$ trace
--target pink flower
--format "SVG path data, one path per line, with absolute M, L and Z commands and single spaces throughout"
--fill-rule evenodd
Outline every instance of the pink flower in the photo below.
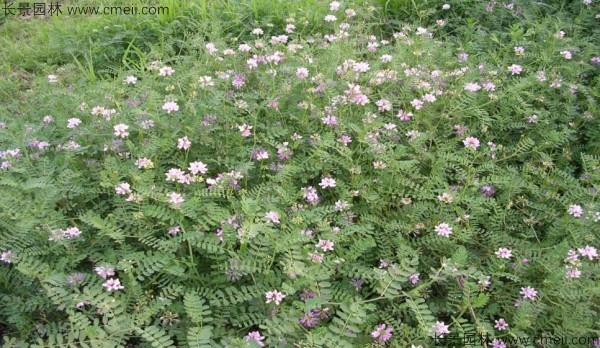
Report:
M 324 189 L 328 187 L 336 187 L 336 180 L 330 177 L 323 177 L 321 181 L 321 183 L 319 183 L 319 187 L 320 186 Z
M 449 329 L 449 325 L 445 325 L 444 322 L 437 321 L 433 326 L 431 331 L 432 331 L 433 334 L 437 335 L 441 338 L 443 338 L 445 334 L 449 334 L 450 333 Z
M 130 188 L 130 184 L 128 183 L 120 183 L 115 189 L 116 193 L 119 195 L 123 195 L 128 194 L 132 192 Z
M 318 243 L 315 245 L 318 249 L 319 248 L 324 251 L 332 251 L 333 249 L 334 243 L 333 241 L 320 239 Z
M 110 276 L 114 276 L 115 275 L 115 271 L 113 267 L 107 266 L 99 266 L 94 268 L 95 271 L 100 277 L 105 279 Z
M 249 333 L 243 338 L 247 341 L 254 340 L 260 347 L 264 347 L 265 345 L 265 343 L 261 342 L 266 338 L 263 336 L 261 336 L 259 331 L 254 331 Z
M 568 214 L 569 214 L 575 217 L 580 217 L 582 216 L 584 212 L 581 206 L 579 205 L 570 205 L 568 209 Z
M 248 52 L 252 49 L 251 48 L 248 44 L 243 43 L 245 44 L 241 44 L 238 48 L 239 51 L 242 52 Z
M 376 106 L 377 106 L 379 111 L 381 112 L 390 111 L 392 107 L 392 102 L 386 99 L 381 99 L 376 102 Z
M 477 138 L 473 137 L 469 137 L 464 140 L 463 139 L 463 143 L 466 148 L 470 148 L 474 150 L 478 150 L 476 149 L 480 146 L 480 142 Z
M 511 74 L 512 75 L 517 75 L 521 73 L 523 69 L 521 69 L 523 68 L 519 65 L 514 64 L 510 66 L 509 65 L 508 70 Z
M 210 55 L 215 55 L 218 51 L 218 50 L 214 44 L 215 43 L 207 43 L 205 46 L 205 47 L 207 51 Z
M 567 50 L 568 51 L 561 51 L 560 53 L 564 58 L 568 60 L 572 59 L 572 54 L 571 52 Z
M 339 137 L 341 138 L 338 138 L 338 141 L 344 144 L 344 146 L 347 146 L 352 140 L 350 136 L 344 134 Z
M 277 36 L 272 36 L 271 39 L 271 43 L 274 45 L 283 44 L 287 43 L 288 40 L 288 36 L 286 35 L 281 35 Z
M 496 87 L 496 85 L 494 83 L 490 82 L 485 82 L 483 86 L 484 90 L 488 92 L 492 92 L 495 91 Z
M 564 260 L 564 262 L 572 263 L 573 264 L 577 264 L 579 261 L 579 256 L 575 250 L 570 250 L 568 251 L 568 255 Z
M 380 57 L 381 62 L 387 63 L 385 62 L 391 62 L 393 58 L 391 55 L 385 54 Z
M 174 192 L 173 192 L 169 194 L 168 193 L 169 201 L 169 202 L 175 205 L 178 205 L 184 202 L 182 195 Z
M 280 222 L 279 218 L 280 218 L 278 214 L 277 213 L 273 211 L 270 211 L 265 214 L 265 218 L 266 218 L 272 222 L 276 224 L 279 224 Z
M 512 255 L 512 253 L 510 249 L 506 248 L 499 248 L 497 252 L 495 253 L 498 258 L 500 258 L 509 259 Z
M 338 122 L 336 117 L 332 115 L 326 115 L 328 116 L 324 116 L 322 119 L 323 124 L 331 126 L 337 125 Z
M 439 223 L 435 228 L 435 232 L 439 235 L 445 237 L 449 237 L 452 232 L 452 227 L 450 227 L 450 225 L 446 223 Z
M 163 110 L 167 111 L 167 113 L 169 113 L 174 112 L 179 110 L 179 107 L 177 103 L 172 101 L 168 101 L 170 102 L 165 102 L 162 107 Z
M 399 110 L 397 116 L 401 121 L 406 122 L 410 120 L 413 116 L 414 115 L 410 112 L 406 112 L 403 110 Z
M 409 280 L 413 285 L 418 283 L 420 280 L 420 273 L 414 273 L 409 276 Z
M 261 148 L 254 150 L 251 154 L 251 158 L 258 161 L 268 159 L 269 157 L 268 151 L 262 148 Z
M 502 318 L 498 319 L 500 320 L 495 320 L 495 323 L 494 328 L 495 328 L 500 331 L 502 331 L 506 330 L 509 326 L 509 324 Z
M 177 181 L 181 183 L 186 180 L 185 179 L 185 172 L 178 168 L 172 168 L 168 170 L 169 171 L 165 174 L 166 176 L 166 181 L 170 181 L 173 182 Z
M 521 292 L 519 292 L 523 295 L 524 299 L 529 299 L 534 300 L 537 296 L 537 292 L 534 288 L 527 286 L 529 287 L 523 288 L 521 288 Z
M 481 88 L 481 86 L 477 83 L 467 83 L 464 88 L 466 90 L 471 92 L 475 92 L 480 90 Z
M 70 227 L 63 231 L 63 236 L 68 239 L 75 237 L 79 237 L 81 235 L 81 231 L 76 227 Z
M 358 62 L 353 65 L 353 70 L 356 72 L 362 73 L 366 72 L 371 69 L 370 68 L 369 64 L 366 62 Z
M 423 99 L 425 102 L 432 103 L 436 101 L 436 98 L 434 94 L 428 93 L 423 96 Z
M 82 309 L 81 308 L 86 305 L 90 305 L 91 303 L 90 301 L 86 300 L 82 301 L 80 301 L 74 306 L 78 309 Z
M 177 148 L 186 150 L 190 148 L 191 146 L 191 142 L 186 135 L 182 138 L 178 139 L 178 141 Z
M 580 277 L 582 273 L 580 270 L 572 266 L 568 266 L 567 264 L 566 269 L 566 275 L 565 275 L 567 279 L 580 278 Z
M 68 118 L 68 123 L 67 128 L 73 129 L 74 128 L 78 126 L 82 121 L 80 119 L 76 118 L 70 118 L 69 120 Z
M 238 128 L 242 137 L 249 137 L 252 135 L 251 132 L 252 126 L 245 124 L 238 126 Z
M 416 99 L 416 98 L 411 101 L 411 105 L 417 110 L 419 110 L 423 107 L 424 103 L 424 102 L 419 99 Z
M 5 251 L 0 254 L 0 261 L 7 263 L 12 263 L 14 259 L 14 255 L 13 255 L 12 251 L 8 250 L 10 251 Z
M 310 258 L 312 262 L 322 263 L 323 261 L 324 255 L 320 253 L 316 252 L 312 253 L 309 253 L 309 258 Z
M 337 18 L 333 15 L 328 15 L 324 17 L 324 20 L 327 22 L 333 22 L 337 20 Z
M 115 132 L 114 131 L 114 135 L 123 138 L 127 137 L 129 134 L 129 132 L 127 132 L 128 126 L 124 124 L 118 124 L 113 127 Z
M 140 159 L 136 160 L 135 165 L 140 169 L 144 168 L 144 169 L 148 168 L 152 168 L 154 165 L 152 161 L 149 159 L 144 157 L 142 158 L 138 158 Z
M 208 170 L 206 165 L 203 162 L 197 161 L 193 162 L 191 162 L 188 169 L 191 173 L 195 175 L 199 173 L 203 174 L 207 173 Z
M 492 348 L 507 348 L 507 347 L 503 340 L 494 338 L 492 341 Z
M 452 203 L 453 201 L 453 197 L 449 193 L 445 192 L 443 193 L 437 197 L 439 201 L 446 203 Z
M 104 287 L 109 291 L 114 291 L 124 289 L 124 288 L 121 284 L 119 279 L 116 279 L 112 278 L 103 283 L 103 287 Z
M 300 79 L 305 79 L 309 76 L 309 72 L 307 68 L 303 67 L 299 67 L 296 72 L 296 76 Z
M 136 84 L 137 82 L 137 78 L 134 76 L 127 76 L 123 81 L 124 84 Z
M 175 71 L 174 69 L 168 66 L 165 66 L 159 69 L 159 76 L 171 76 Z
M 597 249 L 591 246 L 587 245 L 583 248 L 579 248 L 578 250 L 581 255 L 590 259 L 588 260 L 593 260 L 594 258 L 598 258 L 598 256 Z
M 303 193 L 303 197 L 306 201 L 309 204 L 314 205 L 319 203 L 320 199 L 315 188 L 311 186 L 307 187 L 302 187 Z
M 171 226 L 173 227 L 169 227 L 167 233 L 171 235 L 175 235 L 179 233 L 181 228 L 180 226 Z
M 393 330 L 393 328 L 389 327 L 389 328 L 384 324 L 380 324 L 371 334 L 372 337 L 376 339 L 380 342 L 385 342 L 391 339 Z
M 520 46 L 516 46 L 515 48 L 514 46 L 514 51 L 516 55 L 523 55 L 525 51 L 524 47 Z
M 266 292 L 266 303 L 275 302 L 276 305 L 278 305 L 282 302 L 281 301 L 287 296 L 282 293 L 276 290 L 272 290 L 274 291 L 270 291 Z

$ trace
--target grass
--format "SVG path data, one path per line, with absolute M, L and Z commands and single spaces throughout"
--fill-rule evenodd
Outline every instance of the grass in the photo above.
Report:
M 502 338 L 551 332 L 557 335 L 597 335 L 597 259 L 584 257 L 597 242 L 600 139 L 597 102 L 600 70 L 593 62 L 600 37 L 593 8 L 574 1 L 515 1 L 513 9 L 498 3 L 493 13 L 479 0 L 446 2 L 435 0 L 348 0 L 337 13 L 321 0 L 212 0 L 208 1 L 134 0 L 133 6 L 167 6 L 170 12 L 154 16 L 63 15 L 58 17 L 0 17 L 0 163 L 0 189 L 0 252 L 15 252 L 15 263 L 0 262 L 0 329 L 16 340 L 54 340 L 56 336 L 87 332 L 90 338 L 143 347 L 177 345 L 245 346 L 244 335 L 259 329 L 273 347 L 284 337 L 296 346 L 379 346 L 370 333 L 383 322 L 395 330 L 389 347 L 428 346 L 430 328 L 438 322 L 450 325 L 453 334 L 484 330 Z M 115 267 L 125 290 L 108 293 L 93 268 L 103 261 Z M 301 327 L 298 320 L 320 305 L 332 310 L 316 328 Z M 127 0 L 72 0 L 62 6 L 131 6 Z M 81 228 L 82 238 L 49 241 L 49 237 L 71 227 Z M 288 295 L 279 308 L 265 302 L 265 291 L 280 290 Z M 287 44 L 271 43 L 271 35 L 282 35 L 288 22 L 297 25 Z M 515 307 L 524 287 L 535 287 L 540 296 Z M 510 323 L 510 332 L 494 331 L 494 321 L 502 317 Z M 83 293 L 94 303 L 80 311 L 72 308 Z M 80 272 L 87 277 L 79 288 L 65 279 Z M 581 271 L 581 279 L 565 277 L 566 265 Z M 309 289 L 319 296 L 304 303 L 297 295 Z M 257 26 L 264 29 L 264 47 L 255 43 Z M 565 261 L 569 252 L 578 249 L 582 260 Z M 201 161 L 208 169 L 195 173 L 191 161 Z M 194 174 L 164 180 L 179 169 Z M 159 67 L 176 69 L 172 77 L 159 72 Z M 219 48 L 218 56 L 207 51 L 209 41 Z M 344 13 L 350 6 L 360 11 L 356 18 Z M 511 249 L 512 256 L 500 258 L 498 249 Z M 253 47 L 246 53 L 238 46 L 244 42 Z M 97 114 L 100 106 L 117 112 Z M 164 318 L 174 319 L 175 326 L 164 325 Z M 185 203 L 172 202 L 179 193 Z M 524 69 L 511 74 L 511 65 Z M 153 165 L 140 165 L 142 157 Z

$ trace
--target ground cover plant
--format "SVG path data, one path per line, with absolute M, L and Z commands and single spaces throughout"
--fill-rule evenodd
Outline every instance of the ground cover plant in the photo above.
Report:
M 237 2 L 160 3 L 178 10 L 155 18 L 121 17 L 1 18 L 0 145 L 0 341 L 6 347 L 426 347 L 438 346 L 523 347 L 600 347 L 598 269 L 600 156 L 598 3 L 590 1 L 503 2 L 301 1 L 286 6 L 279 1 L 256 0 Z

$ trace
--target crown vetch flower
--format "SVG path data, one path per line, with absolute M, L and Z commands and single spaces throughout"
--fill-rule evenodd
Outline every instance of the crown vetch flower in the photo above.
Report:
M 159 69 L 159 76 L 163 76 L 163 77 L 167 76 L 171 76 L 175 71 L 172 67 L 168 66 L 164 66 Z
M 503 318 L 498 319 L 500 320 L 495 320 L 495 323 L 494 328 L 495 328 L 500 331 L 504 331 L 504 330 L 508 329 L 509 325 Z
M 11 250 L 7 250 L 9 251 L 5 251 L 0 254 L 0 261 L 7 263 L 12 263 L 14 259 L 14 256 Z
M 371 336 L 379 342 L 385 342 L 391 339 L 392 337 L 393 328 L 389 327 L 388 328 L 386 324 L 380 324 L 372 333 L 371 331 Z
M 113 267 L 107 266 L 98 266 L 94 268 L 94 270 L 100 277 L 105 279 L 110 276 L 114 276 L 115 274 L 115 270 Z
M 137 82 L 137 78 L 134 76 L 127 76 L 123 81 L 124 84 L 136 84 Z
M 520 65 L 514 64 L 507 68 L 511 75 L 517 75 L 521 73 L 523 69 L 522 68 Z
M 502 247 L 504 248 L 499 248 L 497 252 L 495 253 L 498 258 L 500 258 L 509 259 L 512 255 L 512 253 L 510 249 L 506 248 Z
M 477 138 L 473 137 L 467 137 L 464 141 L 463 139 L 463 143 L 466 148 L 469 148 L 475 150 L 480 146 L 480 142 Z
M 321 181 L 321 183 L 319 183 L 319 186 L 324 189 L 330 187 L 336 187 L 336 180 L 330 177 L 323 177 Z
M 282 293 L 276 290 L 272 290 L 274 291 L 270 291 L 266 292 L 265 297 L 266 295 L 266 303 L 275 302 L 276 305 L 278 305 L 282 302 L 281 301 L 287 296 Z
M 179 110 L 179 106 L 176 102 L 172 101 L 168 101 L 163 104 L 162 109 L 166 111 L 168 113 L 174 112 Z
M 319 248 L 324 251 L 331 251 L 333 250 L 334 242 L 330 240 L 328 240 L 320 239 L 318 243 L 316 245 L 317 248 Z
M 178 140 L 177 147 L 178 149 L 182 149 L 186 150 L 190 148 L 191 146 L 191 142 L 186 135 L 182 138 L 179 138 Z
M 129 132 L 127 132 L 128 126 L 124 124 L 119 124 L 114 126 L 114 135 L 119 137 L 124 138 L 128 136 L 129 134 Z
M 439 235 L 445 237 L 449 237 L 452 232 L 452 227 L 450 227 L 450 225 L 446 223 L 441 223 L 436 226 L 435 227 L 435 232 Z
M 264 344 L 266 343 L 262 342 L 265 338 L 263 335 L 262 337 L 259 331 L 254 331 L 249 333 L 243 338 L 247 341 L 254 340 L 260 347 L 264 347 L 266 345 Z
M 277 213 L 273 211 L 270 211 L 265 214 L 265 218 L 266 218 L 272 222 L 276 224 L 279 224 L 280 222 L 279 218 L 280 218 L 278 214 Z
M 445 337 L 443 336 L 450 333 L 449 329 L 449 325 L 444 324 L 444 322 L 437 321 L 433 326 L 431 332 L 435 335 L 440 337 L 441 338 Z
M 533 300 L 537 297 L 537 291 L 533 288 L 529 286 L 528 287 L 522 288 L 520 293 L 523 295 L 524 299 L 528 299 Z
M 199 173 L 202 174 L 206 174 L 208 170 L 207 166 L 204 163 L 200 161 L 194 161 L 196 162 L 191 162 L 188 169 L 191 173 L 195 175 Z
M 484 185 L 481 189 L 482 194 L 486 197 L 492 197 L 495 193 L 496 192 L 494 187 L 491 185 Z
M 111 292 L 124 289 L 124 286 L 122 286 L 119 279 L 117 278 L 112 278 L 103 283 L 103 287 L 105 287 L 107 291 Z
M 582 256 L 590 258 L 589 259 L 589 260 L 593 260 L 594 258 L 598 258 L 598 256 L 597 249 L 591 246 L 587 245 L 583 248 L 579 248 L 578 251 Z
M 125 195 L 131 193 L 132 191 L 129 183 L 123 182 L 125 183 L 120 183 L 115 189 L 116 193 L 119 195 Z
M 584 212 L 581 206 L 580 205 L 572 204 L 574 205 L 570 205 L 567 212 L 571 215 L 575 217 L 580 217 L 582 216 Z
M 175 192 L 170 192 L 172 193 L 168 194 L 169 200 L 169 202 L 175 205 L 178 205 L 184 202 L 184 199 L 181 194 L 179 194 Z

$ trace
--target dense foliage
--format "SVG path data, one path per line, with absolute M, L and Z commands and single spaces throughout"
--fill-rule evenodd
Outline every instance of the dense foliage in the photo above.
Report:
M 210 31 L 186 32 L 183 38 L 161 34 L 162 50 L 127 47 L 123 65 L 105 76 L 93 70 L 93 58 L 59 66 L 50 65 L 4 102 L 0 135 L 0 327 L 5 346 L 142 347 L 425 347 L 455 344 L 448 338 L 476 333 L 488 339 L 486 347 L 532 347 L 541 336 L 580 338 L 581 347 L 600 346 L 598 267 L 600 158 L 599 75 L 597 4 L 577 0 L 567 6 L 529 2 L 512 4 L 469 2 L 420 8 L 390 3 L 373 6 L 356 2 L 323 4 L 303 9 L 301 17 L 280 18 L 236 33 L 212 23 Z

